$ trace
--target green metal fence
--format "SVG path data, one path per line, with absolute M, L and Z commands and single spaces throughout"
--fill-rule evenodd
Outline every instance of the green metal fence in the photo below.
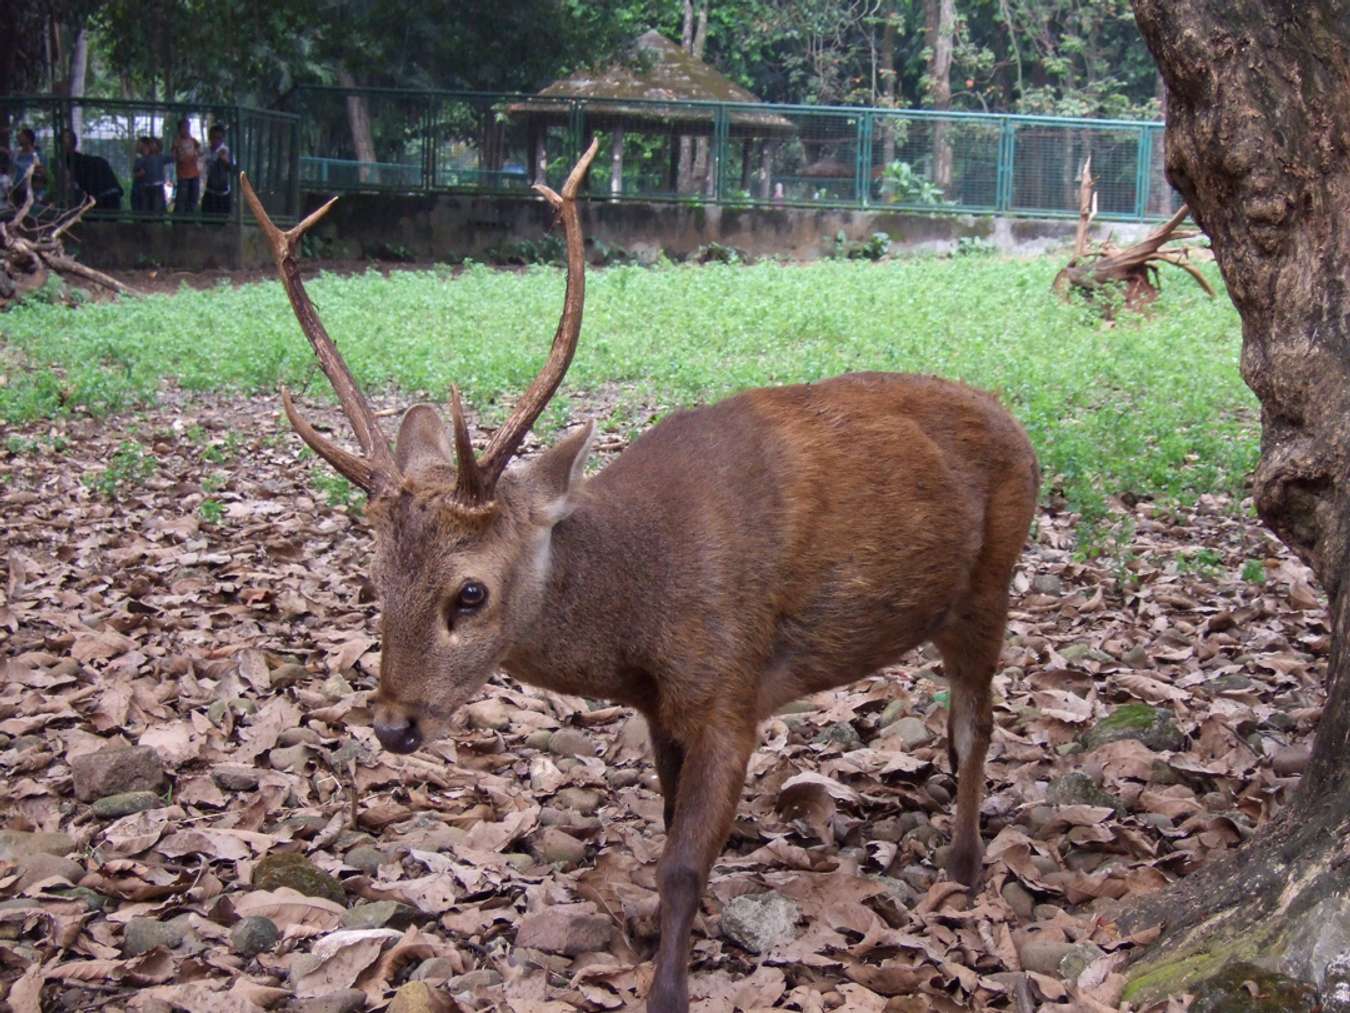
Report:
M 22 149 L 19 136 L 24 129 L 33 130 L 40 168 L 34 188 L 37 214 L 77 204 L 84 197 L 80 183 L 98 178 L 102 201 L 89 217 L 148 220 L 253 222 L 251 214 L 242 214 L 237 179 L 239 170 L 245 170 L 271 216 L 279 222 L 294 221 L 300 205 L 299 119 L 294 114 L 235 105 L 160 103 L 138 100 L 78 99 L 46 95 L 0 97 L 0 147 L 7 156 L 13 178 Z M 224 127 L 233 165 L 227 198 L 203 206 L 200 192 L 193 203 L 175 176 L 172 147 L 180 120 L 187 119 L 191 136 L 199 140 L 203 157 L 208 154 L 208 129 L 216 123 Z M 136 173 L 143 138 L 158 139 L 168 162 L 157 194 L 154 184 Z M 64 139 L 68 130 L 77 137 L 77 150 L 87 161 L 67 157 Z M 206 169 L 202 167 L 199 188 L 205 191 Z M 108 171 L 95 167 L 90 159 L 105 162 Z
M 1102 219 L 1141 220 L 1168 216 L 1180 203 L 1162 175 L 1161 123 L 910 110 L 585 98 L 566 99 L 514 94 L 302 87 L 291 93 L 286 106 L 301 118 L 301 180 L 305 189 L 521 194 L 536 180 L 558 186 L 578 154 L 597 135 L 602 149 L 588 181 L 592 197 L 619 200 L 672 201 L 740 206 L 800 206 L 1057 216 L 1077 214 L 1078 176 L 1083 160 L 1091 154 Z

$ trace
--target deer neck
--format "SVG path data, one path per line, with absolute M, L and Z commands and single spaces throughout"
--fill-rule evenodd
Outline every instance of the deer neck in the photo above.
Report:
M 642 601 L 652 594 L 644 558 L 651 546 L 635 544 L 635 526 L 626 512 L 602 497 L 587 496 L 572 514 L 553 528 L 541 600 L 534 622 L 520 634 L 501 666 L 507 673 L 527 683 L 559 692 L 637 704 L 631 678 L 624 677 L 641 664 L 636 659 L 641 626 L 637 616 Z M 628 565 L 615 565 L 616 560 L 626 560 Z

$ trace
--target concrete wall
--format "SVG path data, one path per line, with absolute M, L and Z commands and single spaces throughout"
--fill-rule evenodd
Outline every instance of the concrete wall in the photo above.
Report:
M 256 226 L 230 223 L 209 224 L 188 224 L 167 222 L 86 220 L 66 239 L 67 249 L 89 266 L 104 269 L 168 268 L 190 271 L 221 269 L 233 270 L 266 266 L 272 263 L 271 252 Z
M 1040 252 L 1073 241 L 1074 221 L 821 209 L 779 208 L 737 209 L 698 205 L 591 201 L 581 205 L 586 238 L 622 249 L 648 263 L 662 254 L 681 259 L 714 242 L 754 256 L 809 260 L 830 255 L 841 232 L 849 242 L 864 242 L 876 231 L 890 235 L 895 252 L 945 252 L 967 237 L 989 241 L 1005 252 Z M 538 241 L 548 234 L 553 216 L 542 200 L 433 195 L 352 194 L 344 194 L 315 232 L 317 253 L 326 259 L 386 258 L 393 252 L 422 262 L 469 257 L 480 259 L 511 241 Z M 250 224 L 187 224 L 93 220 L 78 226 L 79 256 L 93 267 L 117 269 L 169 267 L 179 270 L 240 269 L 270 266 L 271 255 L 258 229 Z M 1109 228 L 1123 242 L 1147 231 L 1147 225 L 1114 224 L 1093 229 L 1099 237 Z M 321 204 L 323 196 L 309 193 L 305 201 L 306 213 Z
M 714 241 L 758 257 L 777 256 L 806 261 L 831 254 L 839 232 L 852 242 L 866 241 L 876 231 L 889 235 L 897 252 L 944 252 L 966 237 L 987 240 L 1006 252 L 1037 252 L 1073 241 L 1075 221 L 826 209 L 773 208 L 737 209 L 699 205 L 590 201 L 581 206 L 586 238 L 624 249 L 644 261 L 654 260 L 662 252 L 673 259 L 683 258 Z M 441 260 L 456 257 L 483 259 L 485 253 L 510 241 L 539 239 L 547 233 L 553 216 L 542 200 L 438 195 L 409 196 L 355 193 L 343 195 L 316 231 L 324 242 L 325 256 L 348 258 L 387 256 L 390 250 L 421 260 Z M 1111 224 L 1118 240 L 1147 232 L 1147 226 Z M 305 213 L 322 203 L 322 195 L 307 195 Z M 1105 227 L 1098 227 L 1093 234 L 1105 235 Z

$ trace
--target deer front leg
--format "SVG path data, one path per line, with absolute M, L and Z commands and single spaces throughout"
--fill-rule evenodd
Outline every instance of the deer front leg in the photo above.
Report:
M 739 800 L 749 757 L 755 743 L 755 723 L 751 720 L 732 725 L 719 715 L 721 723 L 700 729 L 696 738 L 685 743 L 675 798 L 673 825 L 669 815 L 667 841 L 656 875 L 660 897 L 660 940 L 655 965 L 655 974 L 647 1005 L 649 1013 L 685 1013 L 688 1009 L 688 965 L 691 928 L 714 861 L 724 845 Z

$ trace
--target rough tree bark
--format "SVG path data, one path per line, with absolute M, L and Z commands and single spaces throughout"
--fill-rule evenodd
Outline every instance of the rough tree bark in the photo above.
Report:
M 951 108 L 951 87 L 950 76 L 953 59 L 956 22 L 955 0 L 925 0 L 926 24 L 926 43 L 930 53 L 928 71 L 930 97 L 932 108 L 945 111 Z M 953 154 L 946 123 L 935 122 L 933 128 L 933 182 L 946 193 L 952 182 Z
M 1166 172 L 1213 243 L 1218 263 L 1243 322 L 1242 373 L 1262 404 L 1262 456 L 1254 478 L 1256 507 L 1265 523 L 1313 569 L 1329 594 L 1328 697 L 1300 789 L 1281 817 L 1231 859 L 1203 868 L 1123 921 L 1126 931 L 1161 924 L 1165 934 L 1133 978 L 1127 998 L 1177 989 L 1229 957 L 1255 959 L 1316 982 L 1328 957 L 1327 933 L 1345 932 L 1344 947 L 1350 950 L 1350 581 L 1350 357 L 1350 0 L 1134 0 L 1135 16 L 1168 86 Z M 1321 940 L 1318 956 L 1304 940 Z
M 373 139 L 367 102 L 364 95 L 351 93 L 346 96 L 346 104 L 353 145 L 358 161 L 362 163 L 359 173 L 361 182 L 369 182 L 371 170 L 365 163 L 373 163 L 377 160 Z M 343 88 L 354 89 L 358 87 L 354 76 L 344 67 L 339 67 L 336 75 L 339 83 Z

